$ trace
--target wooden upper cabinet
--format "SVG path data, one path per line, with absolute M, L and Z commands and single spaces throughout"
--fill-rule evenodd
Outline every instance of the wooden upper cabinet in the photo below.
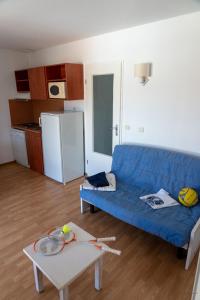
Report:
M 29 86 L 28 74 L 28 70 L 17 70 L 19 71 L 15 71 L 16 87 L 18 92 L 28 92 L 30 91 Z
M 16 71 L 15 73 L 17 89 L 19 92 L 28 91 L 30 90 L 30 95 L 32 100 L 45 100 L 50 99 L 48 89 L 49 84 L 61 82 L 65 82 L 65 90 L 66 100 L 79 100 L 84 99 L 84 93 L 83 70 L 83 65 L 74 63 L 65 63 L 61 64 L 46 66 L 37 67 L 26 70 Z
M 67 94 L 68 101 L 69 100 L 79 100 L 84 99 L 84 94 L 83 75 L 83 65 L 81 64 L 75 64 L 67 63 L 65 64 L 66 76 Z
M 31 99 L 36 100 L 44 100 L 48 99 L 47 89 L 46 72 L 45 67 L 37 67 L 35 68 L 29 69 L 28 72 L 29 83 Z
M 80 100 L 84 98 L 84 94 L 83 75 L 83 64 L 66 63 L 62 64 L 46 66 L 46 71 L 47 85 L 52 82 L 65 82 L 66 90 L 66 100 Z

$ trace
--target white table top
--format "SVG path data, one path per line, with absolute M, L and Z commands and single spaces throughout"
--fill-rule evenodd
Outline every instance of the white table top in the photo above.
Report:
M 103 255 L 104 251 L 98 249 L 92 245 L 90 245 L 87 243 L 72 242 L 65 246 L 63 250 L 59 253 L 55 255 L 51 256 L 45 256 L 39 253 L 36 253 L 33 249 L 33 244 L 30 245 L 23 250 L 24 252 L 29 258 L 56 287 L 58 290 L 62 289 L 65 285 L 69 284 L 85 270 Z M 75 234 L 76 234 L 77 240 L 88 240 L 95 238 L 87 232 L 82 229 L 78 226 L 71 222 L 68 224 Z

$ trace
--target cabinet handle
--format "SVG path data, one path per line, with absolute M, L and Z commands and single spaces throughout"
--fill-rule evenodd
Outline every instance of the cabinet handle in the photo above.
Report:
M 41 128 L 41 117 L 39 117 L 39 125 Z

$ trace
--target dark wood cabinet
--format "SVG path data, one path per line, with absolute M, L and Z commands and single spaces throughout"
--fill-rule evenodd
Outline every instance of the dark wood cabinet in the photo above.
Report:
M 74 63 L 64 63 L 62 64 L 52 65 L 48 66 L 44 66 L 33 68 L 26 70 L 16 71 L 15 73 L 17 89 L 20 92 L 30 91 L 30 95 L 32 100 L 47 100 L 51 97 L 49 97 L 48 87 L 49 83 L 56 82 L 65 82 L 65 89 L 66 100 L 79 100 L 84 99 L 84 93 L 83 70 L 83 65 Z
M 65 64 L 57 64 L 59 65 L 54 65 L 46 66 L 46 72 L 47 82 L 56 81 L 65 81 L 66 79 L 66 75 Z
M 83 74 L 83 65 L 81 64 L 75 64 L 67 63 L 66 65 L 65 63 L 66 76 L 67 94 L 68 100 L 77 100 L 84 99 L 84 93 Z
M 28 70 L 28 74 L 30 90 L 31 99 L 36 100 L 44 100 L 48 99 L 47 90 L 47 85 L 46 76 L 45 67 L 36 67 L 38 68 L 33 68 Z
M 16 87 L 18 92 L 28 92 L 30 91 L 29 87 L 28 70 L 17 70 L 19 71 L 15 71 Z
M 69 63 L 67 63 L 63 64 L 46 66 L 46 71 L 47 87 L 49 82 L 65 82 L 66 84 L 66 100 L 79 100 L 84 98 L 84 94 L 83 75 L 83 65 L 81 64 Z
M 44 173 L 43 159 L 42 144 L 41 132 L 39 131 L 26 130 L 26 137 L 27 151 L 29 164 L 31 169 L 38 172 L 42 174 Z

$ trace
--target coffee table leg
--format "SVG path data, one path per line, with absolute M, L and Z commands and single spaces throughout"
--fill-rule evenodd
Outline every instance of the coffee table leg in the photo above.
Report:
M 102 287 L 102 266 L 103 262 L 102 257 L 98 259 L 95 264 L 95 289 L 100 290 Z
M 64 287 L 63 289 L 59 290 L 59 296 L 60 298 L 58 299 L 63 300 L 68 300 L 69 298 L 69 293 L 68 286 Z
M 34 263 L 33 264 L 33 268 L 35 283 L 35 287 L 38 293 L 40 293 L 44 291 L 43 283 L 42 278 L 43 277 L 42 273 Z

